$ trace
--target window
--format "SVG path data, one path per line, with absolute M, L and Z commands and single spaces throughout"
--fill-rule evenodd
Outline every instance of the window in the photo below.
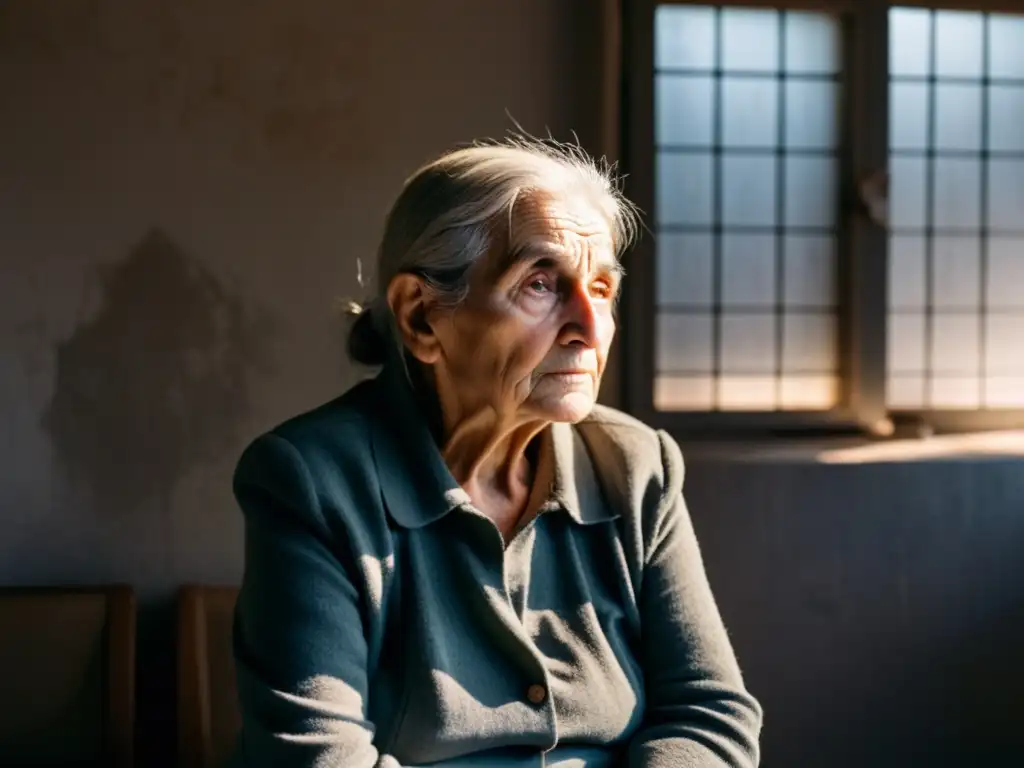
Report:
M 841 85 L 838 22 L 828 15 L 767 10 L 662 5 L 655 15 L 656 305 L 654 403 L 659 410 L 828 409 L 837 403 L 836 286 L 838 207 L 836 201 L 840 135 L 836 114 Z
M 636 3 L 625 19 L 627 191 L 647 212 L 651 234 L 634 255 L 626 300 L 627 404 L 640 415 L 662 425 L 687 429 L 889 429 L 893 420 L 963 428 L 1024 424 L 1024 47 L 1024 16 L 987 10 L 955 11 L 838 3 L 777 9 L 756 4 Z
M 894 7 L 889 14 L 890 192 L 888 374 L 888 404 L 893 409 L 985 409 L 1024 408 L 1024 47 L 1024 16 Z

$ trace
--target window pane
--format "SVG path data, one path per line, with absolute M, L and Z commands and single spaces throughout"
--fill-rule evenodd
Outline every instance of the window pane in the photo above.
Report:
M 916 409 L 925 406 L 925 381 L 922 375 L 890 375 L 887 384 L 887 402 L 890 407 L 896 409 Z
M 906 373 L 922 374 L 925 369 L 925 316 L 917 314 L 900 314 L 890 316 L 889 323 L 888 356 L 888 369 L 891 374 Z
M 659 5 L 655 12 L 655 66 L 659 68 L 667 67 L 713 69 L 715 62 L 715 9 L 708 7 L 691 7 L 675 5 Z
M 935 140 L 935 148 L 939 150 L 979 150 L 981 146 L 982 89 L 980 85 L 944 84 L 939 82 L 935 87 L 936 109 Z
M 838 144 L 838 133 L 839 87 L 831 82 L 798 81 L 794 80 L 785 83 L 785 144 L 788 149 L 832 149 Z
M 724 233 L 722 240 L 722 301 L 725 306 L 771 306 L 775 303 L 776 283 L 775 269 L 776 259 L 775 237 L 771 235 Z
M 983 17 L 981 13 L 950 11 L 936 11 L 935 17 L 936 63 L 936 74 L 940 76 L 957 76 L 980 77 L 983 71 Z
M 830 314 L 787 314 L 783 320 L 783 370 L 804 373 L 827 373 L 833 368 L 836 358 L 836 335 L 835 318 Z
M 833 407 L 837 404 L 839 393 L 838 382 L 835 376 L 790 375 L 785 376 L 781 379 L 780 406 L 787 409 L 812 410 L 826 410 Z
M 926 10 L 902 8 L 892 8 L 889 15 L 890 32 L 889 49 L 890 71 L 892 75 L 930 75 L 929 63 L 931 52 L 931 25 L 930 12 Z
M 933 292 L 932 302 L 935 307 L 941 309 L 978 309 L 981 297 L 980 286 L 980 240 L 975 237 L 964 238 L 958 237 L 941 236 L 936 238 L 933 244 L 934 251 L 932 276 Z
M 939 158 L 934 163 L 933 200 L 933 225 L 937 228 L 961 228 L 977 230 L 981 227 L 980 209 L 981 199 L 981 159 Z
M 1016 238 L 991 238 L 988 243 L 987 256 L 987 286 L 986 297 L 988 305 L 992 308 L 1024 309 L 1024 237 Z
M 708 146 L 713 142 L 713 117 L 714 79 L 707 76 L 657 75 L 656 80 L 655 114 L 656 122 L 656 140 L 658 144 Z
M 1024 231 L 1024 161 L 1000 158 L 989 161 L 988 172 L 988 224 L 991 228 L 1018 231 Z
M 925 223 L 925 163 L 923 159 L 915 158 L 895 157 L 890 160 L 890 217 L 893 228 L 922 228 Z
M 989 21 L 989 73 L 992 77 L 1015 78 L 1024 78 L 1024 47 L 1021 43 L 1024 38 L 1024 16 L 1013 16 L 992 14 Z
M 992 376 L 985 383 L 985 404 L 992 408 L 1024 408 L 1024 376 L 1014 376 L 1010 377 Z
M 785 65 L 788 72 L 829 74 L 838 72 L 840 67 L 839 21 L 834 17 L 818 13 L 788 12 L 785 15 Z
M 751 315 L 743 315 L 736 313 L 725 313 L 721 318 L 721 367 L 724 372 L 752 374 L 771 374 L 775 371 L 776 348 L 775 323 L 763 314 Z
M 778 42 L 779 38 L 779 12 L 772 10 L 761 10 L 734 8 L 726 8 L 721 11 L 723 47 L 722 65 L 725 70 L 740 71 L 758 71 L 773 72 L 778 70 L 779 64 Z
M 722 222 L 727 226 L 772 226 L 775 222 L 775 156 L 744 156 L 726 154 L 722 158 Z
M 986 317 L 986 371 L 991 374 L 996 374 L 1024 376 L 1024 312 L 1017 314 L 993 314 Z
M 787 307 L 833 307 L 836 302 L 836 287 L 835 280 L 837 255 L 835 237 L 830 235 L 825 236 L 811 235 L 788 235 L 784 241 L 784 298 Z
M 930 382 L 930 391 L 928 395 L 930 407 L 937 409 L 977 409 L 981 404 L 981 391 L 982 383 L 978 376 L 963 377 L 957 376 L 936 376 Z
M 722 142 L 727 147 L 751 147 L 772 148 L 778 143 L 778 84 L 774 79 L 733 77 L 725 76 L 722 82 Z
M 928 138 L 929 104 L 929 87 L 923 84 L 894 82 L 890 86 L 890 113 L 889 136 L 890 146 L 894 149 L 924 150 L 927 146 Z
M 777 408 L 776 389 L 776 381 L 772 376 L 724 375 L 719 379 L 717 395 L 719 407 L 724 410 L 748 410 L 752 411 L 771 410 Z
M 710 225 L 712 221 L 712 203 L 713 193 L 712 156 L 708 153 L 682 154 L 660 153 L 657 159 L 656 194 L 657 220 L 662 224 Z
M 656 240 L 657 282 L 657 299 L 660 304 L 682 304 L 709 307 L 713 304 L 713 291 L 712 238 L 710 234 L 691 234 L 661 233 Z
M 656 333 L 656 363 L 658 371 L 710 372 L 713 367 L 713 353 L 712 318 L 710 314 L 674 314 L 661 313 L 658 318 Z
M 988 88 L 989 100 L 988 140 L 990 150 L 1001 151 L 1024 152 L 1024 86 L 1009 86 L 993 85 Z
M 785 164 L 786 224 L 790 226 L 800 226 L 830 228 L 835 225 L 836 217 L 837 163 L 834 157 L 787 157 Z
M 924 238 L 919 236 L 893 236 L 890 241 L 889 254 L 889 307 L 896 309 L 910 309 L 923 310 L 926 302 L 926 255 Z
M 967 375 L 977 375 L 980 369 L 980 327 L 979 318 L 974 315 L 948 315 L 937 312 L 933 317 L 930 349 L 932 370 L 936 374 Z
M 714 407 L 715 381 L 711 376 L 689 376 L 657 375 L 654 384 L 654 404 L 657 409 L 663 411 L 708 410 Z

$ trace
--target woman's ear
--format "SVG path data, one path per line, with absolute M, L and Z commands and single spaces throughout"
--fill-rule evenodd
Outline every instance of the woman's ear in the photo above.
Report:
M 439 359 L 441 352 L 440 342 L 428 319 L 432 309 L 433 297 L 431 292 L 417 275 L 406 273 L 400 273 L 391 280 L 387 290 L 386 298 L 394 317 L 398 331 L 406 348 L 423 364 L 433 364 Z

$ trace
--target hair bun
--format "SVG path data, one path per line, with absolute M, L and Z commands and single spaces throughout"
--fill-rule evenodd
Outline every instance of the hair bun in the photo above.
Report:
M 382 365 L 385 361 L 387 340 L 382 336 L 375 323 L 370 307 L 362 308 L 353 302 L 349 302 L 348 312 L 354 314 L 353 310 L 358 308 L 358 313 L 349 331 L 347 347 L 350 358 L 357 363 L 369 366 L 375 366 Z

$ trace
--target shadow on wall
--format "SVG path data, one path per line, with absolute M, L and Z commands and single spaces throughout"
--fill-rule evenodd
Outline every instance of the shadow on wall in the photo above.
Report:
M 155 228 L 136 245 L 127 259 L 103 270 L 102 306 L 98 315 L 57 348 L 54 396 L 42 420 L 62 465 L 72 481 L 91 488 L 96 504 L 105 514 L 124 515 L 151 498 L 167 497 L 177 479 L 193 466 L 217 457 L 233 447 L 235 432 L 249 411 L 247 380 L 250 371 L 266 363 L 267 339 L 271 324 L 265 313 L 252 311 L 226 292 L 217 280 L 164 233 Z

